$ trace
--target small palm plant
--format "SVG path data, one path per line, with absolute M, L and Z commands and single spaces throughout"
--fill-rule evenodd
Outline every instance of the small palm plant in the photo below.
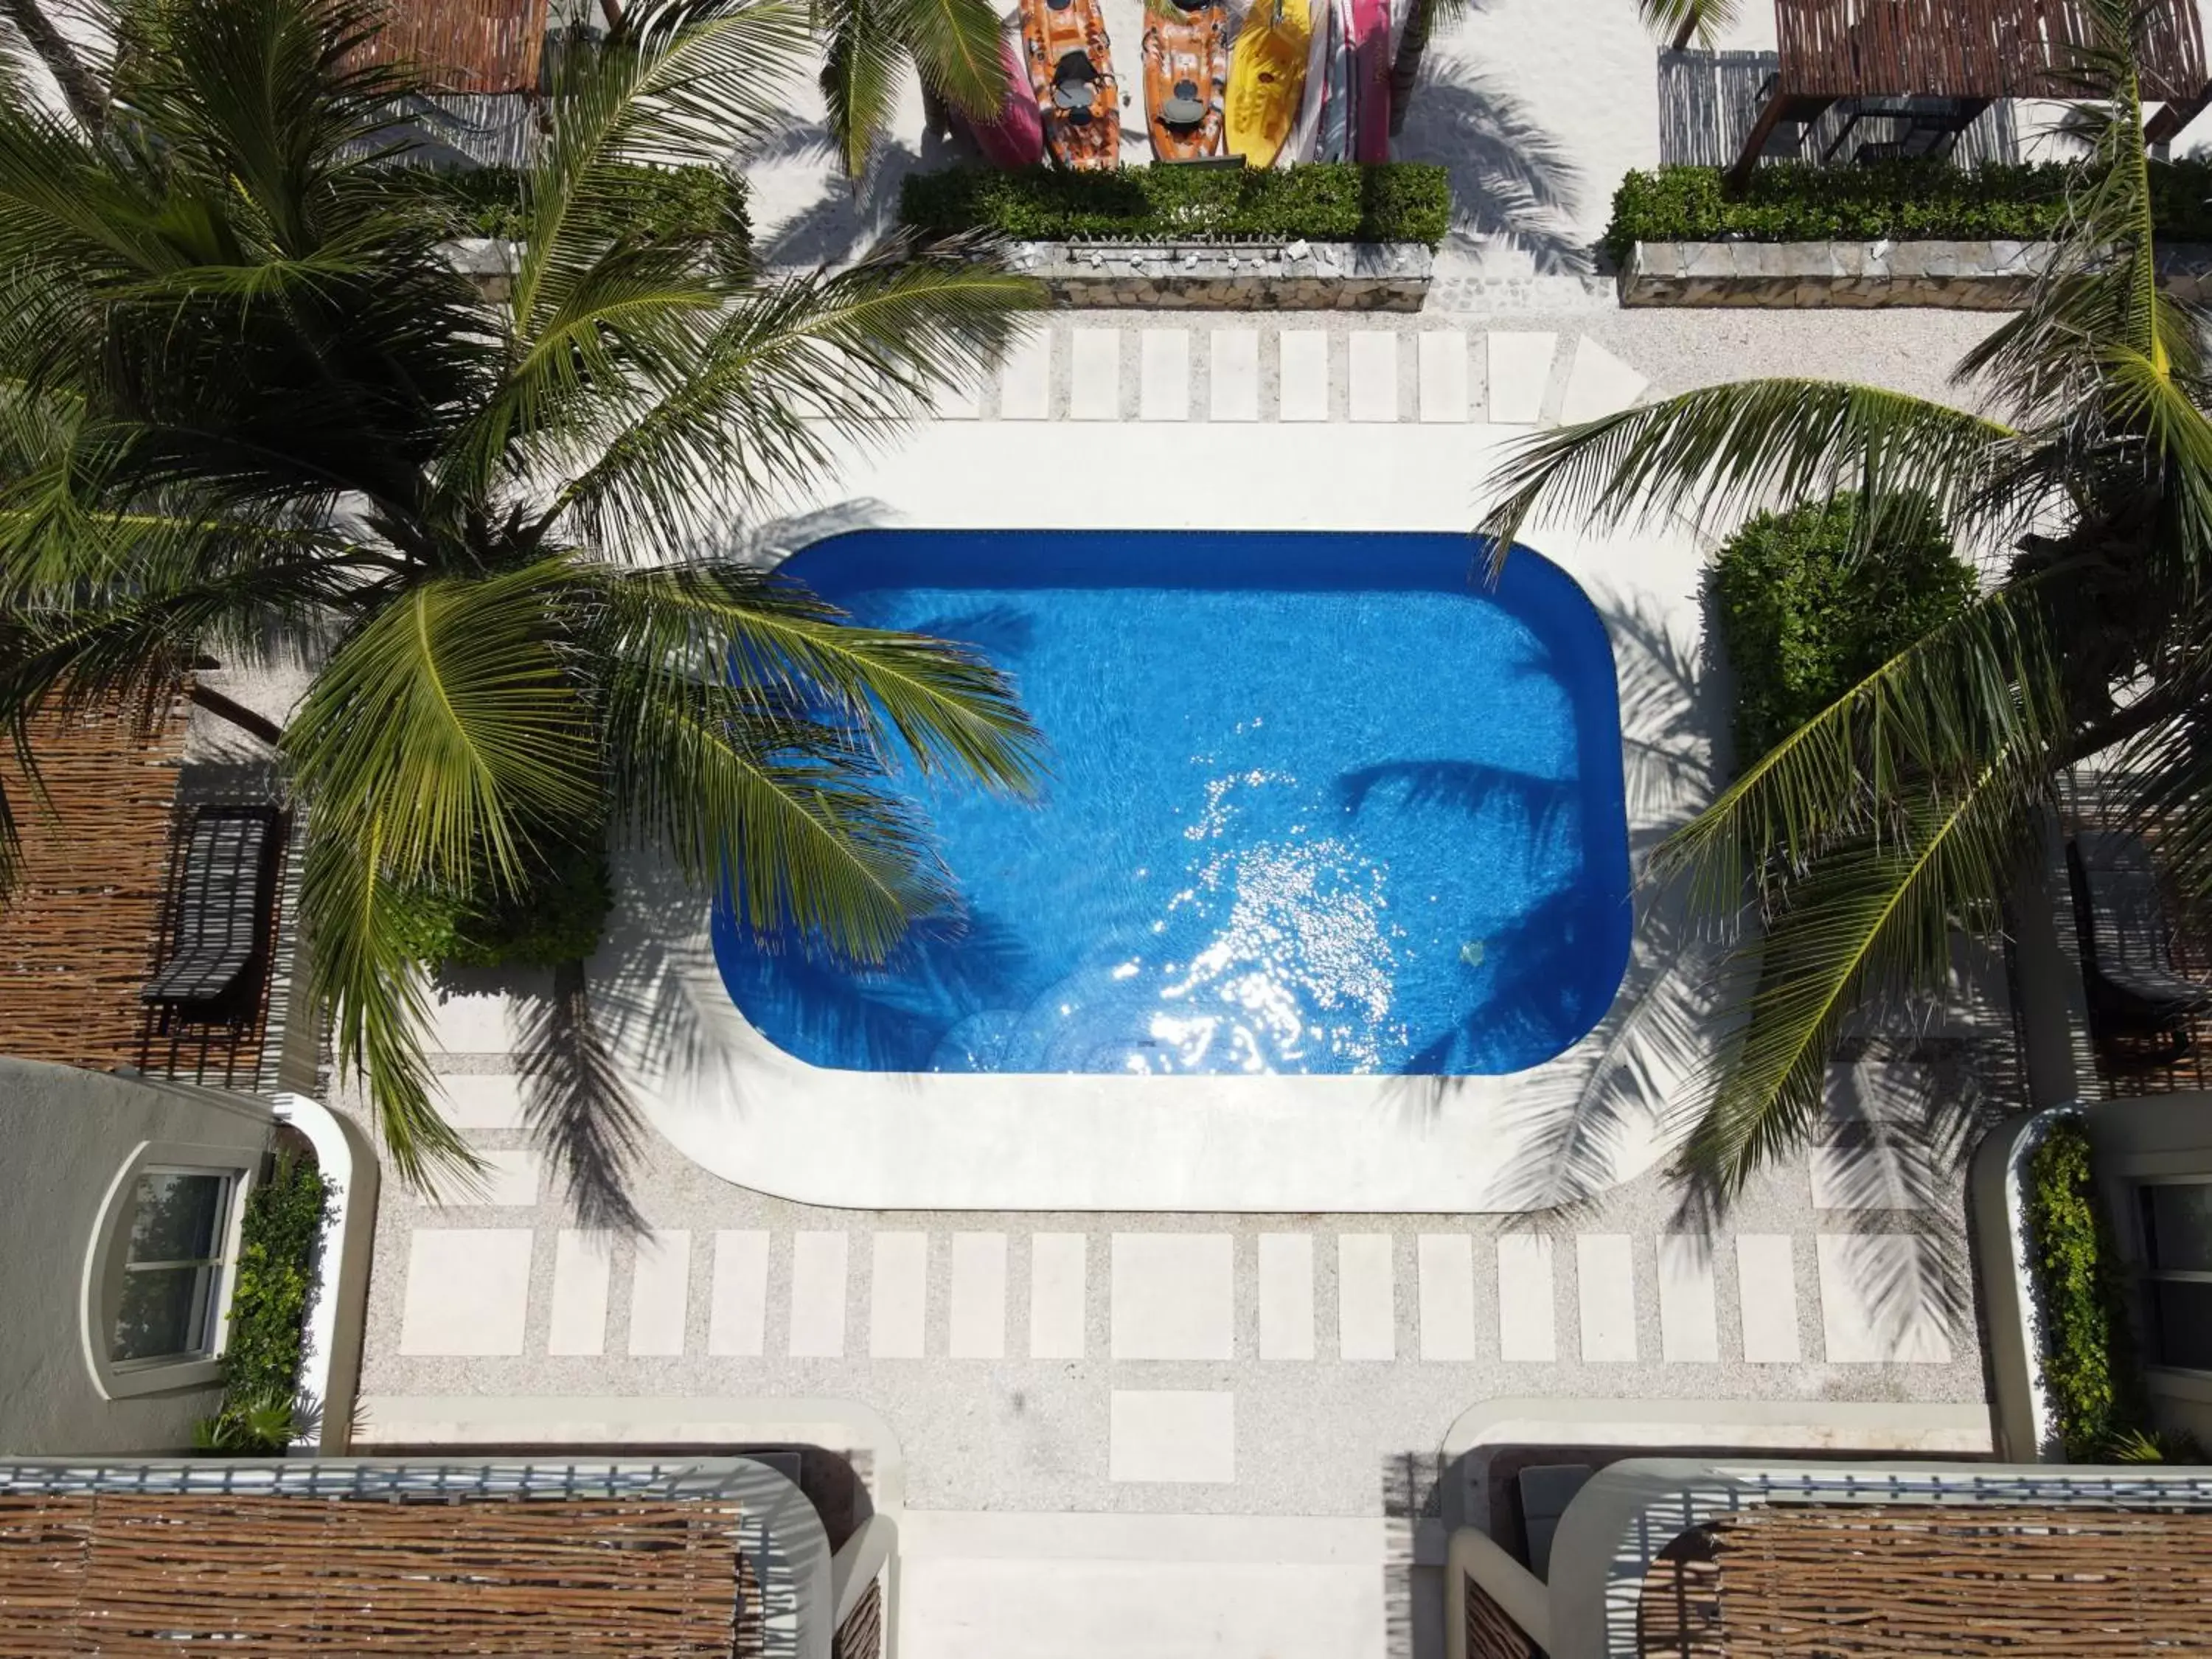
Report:
M 11 100 L 0 121 L 0 716 L 19 744 L 39 710 L 172 682 L 204 653 L 246 663 L 304 650 L 313 683 L 274 738 L 305 826 L 302 920 L 313 988 L 333 1017 L 337 1062 L 365 1079 L 393 1164 L 418 1185 L 471 1162 L 431 1100 L 421 1042 L 424 978 L 406 948 L 410 894 L 510 895 L 559 849 L 608 836 L 665 850 L 761 932 L 865 963 L 882 960 L 911 920 L 949 902 L 924 829 L 883 785 L 895 763 L 1015 793 L 1032 781 L 1039 742 L 1003 677 L 965 647 L 854 626 L 797 585 L 727 556 L 744 520 L 828 465 L 838 434 L 888 434 L 938 387 L 977 375 L 1020 324 L 1033 287 L 967 251 L 894 248 L 842 271 L 769 282 L 749 268 L 737 223 L 641 230 L 640 167 L 716 163 L 772 119 L 770 97 L 809 39 L 806 14 L 783 0 L 658 0 L 634 10 L 623 44 L 571 66 L 550 106 L 544 158 L 528 177 L 511 298 L 488 300 L 441 247 L 461 228 L 435 197 L 369 165 L 391 149 L 390 109 L 417 88 L 406 71 L 363 64 L 375 15 L 359 0 L 161 0 L 129 18 L 132 46 L 99 131 Z
M 1981 392 L 1978 413 L 1864 385 L 1784 378 L 1712 386 L 1530 440 L 1492 477 L 1486 531 L 1499 550 L 1539 512 L 1612 528 L 1683 520 L 1717 531 L 1756 510 L 1850 492 L 1867 545 L 1917 532 L 1932 513 L 1960 546 L 1989 550 L 1983 592 L 1960 615 L 1918 638 L 1742 770 L 1734 785 L 1659 849 L 1654 873 L 1680 878 L 1706 918 L 1731 924 L 1748 898 L 1759 924 L 1731 961 L 1742 1027 L 1726 1045 L 1685 1145 L 1684 1168 L 1730 1193 L 1766 1158 L 1799 1140 L 1820 1109 L 1824 1070 L 1855 1016 L 1945 988 L 1955 932 L 1996 939 L 2003 902 L 2034 863 L 2057 775 L 2121 744 L 2135 809 L 2154 828 L 2184 891 L 2212 896 L 2212 689 L 2206 604 L 2212 568 L 2212 439 L 2198 313 L 2159 289 L 2133 33 L 2140 15 L 2127 0 L 2087 0 L 2096 40 L 2075 67 L 2083 88 L 2073 128 L 2087 150 L 2069 189 L 2069 224 L 2025 307 L 1966 356 L 1956 380 Z

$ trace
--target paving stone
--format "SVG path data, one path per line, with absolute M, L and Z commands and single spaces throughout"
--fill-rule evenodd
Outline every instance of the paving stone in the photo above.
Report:
M 1037 1233 L 1031 1238 L 1030 1353 L 1036 1359 L 1080 1359 L 1085 1355 L 1087 1324 L 1087 1237 L 1081 1233 Z
M 1754 1364 L 1795 1364 L 1801 1358 L 1801 1349 L 1792 1238 L 1787 1235 L 1739 1234 L 1735 1239 L 1744 1361 Z
M 1424 1361 L 1464 1362 L 1476 1358 L 1475 1313 L 1474 1289 L 1473 1240 L 1464 1234 L 1421 1234 L 1417 1242 L 1421 1358 Z
M 523 1352 L 534 1232 L 530 1229 L 453 1229 L 416 1227 L 410 1235 L 398 1350 L 403 1355 L 508 1356 Z
M 1285 422 L 1326 422 L 1329 417 L 1329 341 L 1326 332 L 1310 330 L 1285 330 L 1279 335 L 1280 419 Z
M 996 1359 L 1005 1358 L 1006 1301 L 1007 1271 L 1007 1237 L 1004 1232 L 956 1232 L 951 1240 L 949 1353 L 954 1358 Z
M 629 1300 L 629 1352 L 634 1356 L 672 1356 L 683 1354 L 685 1346 L 691 1233 L 684 1230 L 655 1231 L 638 1240 Z
M 1812 1200 L 1814 1209 L 1901 1211 L 1926 1209 L 1935 1188 L 1928 1148 L 1912 1132 L 1873 1125 L 1838 1127 L 1829 1139 L 1814 1142 L 1807 1149 Z
M 1070 419 L 1079 421 L 1113 421 L 1120 418 L 1121 358 L 1121 331 L 1115 329 L 1078 327 L 1072 331 Z
M 770 1235 L 763 1230 L 728 1230 L 715 1232 L 708 1352 L 717 1357 L 758 1357 L 764 1353 Z
M 1463 330 L 1425 330 L 1419 336 L 1419 416 L 1424 422 L 1464 422 L 1469 418 L 1470 380 L 1467 339 Z
M 1510 1232 L 1499 1235 L 1498 1262 L 1500 1355 L 1508 1362 L 1550 1363 L 1557 1358 L 1555 1304 L 1552 1237 L 1538 1234 Z
M 1041 326 L 1014 343 L 1008 349 L 1000 371 L 1000 417 L 1009 420 L 1043 420 L 1050 412 L 1051 377 L 1050 364 L 1051 336 L 1048 329 Z
M 1826 1358 L 1831 1364 L 1942 1364 L 1949 1361 L 1951 1352 L 1942 1308 L 1948 1273 L 1923 1239 L 1913 1234 L 1820 1234 L 1815 1240 Z
M 1395 1278 L 1391 1236 L 1385 1234 L 1342 1234 L 1338 1240 L 1339 1358 L 1347 1362 L 1388 1362 L 1396 1358 Z
M 1190 418 L 1190 335 L 1186 329 L 1147 329 L 1140 332 L 1140 418 L 1148 421 L 1181 422 Z
M 794 1358 L 839 1358 L 845 1352 L 848 1235 L 842 1231 L 801 1231 L 793 1234 L 788 1353 Z
M 1632 1245 L 1628 1236 L 1618 1234 L 1581 1234 L 1576 1239 L 1581 1358 L 1584 1363 L 1632 1362 L 1637 1357 L 1637 1316 Z
M 1234 1396 L 1224 1391 L 1113 1390 L 1109 1403 L 1109 1479 L 1115 1482 L 1198 1483 L 1230 1484 L 1236 1480 Z
M 1668 1363 L 1714 1363 L 1719 1359 L 1713 1243 L 1708 1236 L 1669 1234 L 1660 1237 L 1657 1254 L 1662 1358 Z
M 520 1077 L 508 1073 L 442 1074 L 435 1080 L 441 1110 L 448 1122 L 458 1129 L 486 1131 L 520 1130 L 526 1125 Z
M 1209 416 L 1213 422 L 1254 422 L 1259 420 L 1259 336 L 1257 331 L 1245 328 L 1226 328 L 1211 331 Z
M 1398 387 L 1401 339 L 1395 330 L 1364 330 L 1352 332 L 1348 337 L 1349 372 L 1349 417 L 1356 422 L 1395 422 L 1398 417 Z
M 916 1231 L 878 1231 L 872 1236 L 870 1290 L 870 1356 L 878 1358 L 920 1358 L 925 1356 L 929 1235 Z
M 1111 1356 L 1117 1360 L 1226 1360 L 1233 1358 L 1233 1238 L 1226 1233 L 1116 1233 L 1111 1240 Z
M 556 1236 L 550 1312 L 548 1353 L 556 1356 L 598 1356 L 604 1352 L 611 1285 L 611 1235 L 605 1231 L 563 1229 Z
M 1258 1240 L 1259 1358 L 1265 1361 L 1311 1361 L 1316 1356 L 1313 1238 L 1304 1233 L 1262 1233 Z
M 1488 421 L 1496 424 L 1534 425 L 1540 419 L 1556 344 L 1555 333 L 1493 331 L 1487 337 Z
M 1563 422 L 1574 423 L 1613 414 L 1633 406 L 1643 396 L 1649 381 L 1627 364 L 1585 336 L 1578 337 L 1559 414 Z

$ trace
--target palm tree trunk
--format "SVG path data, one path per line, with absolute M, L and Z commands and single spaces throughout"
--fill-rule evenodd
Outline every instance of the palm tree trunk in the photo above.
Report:
M 1389 134 L 1395 137 L 1401 133 L 1435 21 L 1433 14 L 1442 0 L 1413 0 L 1390 75 L 1391 100 Z
M 196 682 L 191 687 L 189 696 L 193 704 L 244 730 L 273 748 L 281 745 L 283 734 L 279 726 L 221 693 Z
M 104 126 L 107 106 L 107 93 L 52 21 L 41 10 L 37 0 L 0 0 L 0 6 L 53 76 L 76 120 L 90 132 L 98 133 Z

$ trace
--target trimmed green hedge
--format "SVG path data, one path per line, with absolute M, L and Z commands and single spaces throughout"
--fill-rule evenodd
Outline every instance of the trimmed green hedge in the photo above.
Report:
M 635 194 L 634 209 L 647 235 L 696 237 L 730 236 L 740 247 L 750 242 L 746 193 L 743 180 L 704 166 L 673 169 L 632 166 L 612 169 L 617 185 Z M 510 240 L 520 236 L 523 171 L 511 167 L 490 166 L 451 170 L 393 165 L 374 170 L 379 181 L 422 191 L 440 200 L 461 216 L 467 234 Z
M 596 945 L 612 902 L 611 876 L 604 846 L 550 848 L 520 894 L 496 896 L 471 901 L 432 893 L 414 893 L 400 902 L 407 947 L 413 958 L 432 968 L 443 964 L 482 968 L 554 966 L 588 957 Z
M 1025 240 L 1129 240 L 1285 239 L 1320 241 L 1415 241 L 1435 246 L 1449 229 L 1452 202 L 1443 167 L 1420 163 L 1316 163 L 1280 170 L 1152 167 L 1110 171 L 1071 171 L 1043 167 L 1011 171 L 970 166 L 907 176 L 901 185 L 900 217 L 905 224 L 927 233 L 945 234 L 985 230 Z
M 318 1251 L 329 1212 L 328 1185 L 312 1161 L 288 1154 L 280 1156 L 270 1176 L 251 1190 L 241 1222 L 240 1252 L 229 1312 L 230 1332 L 222 1354 L 223 1401 L 217 1415 L 198 1426 L 195 1437 L 202 1449 L 250 1453 L 278 1452 L 289 1442 L 298 1390 L 305 1316 L 319 1277 Z
M 2064 211 L 2064 191 L 2075 171 L 2062 164 L 1988 165 L 1971 169 L 1928 161 L 1893 161 L 1862 167 L 1820 168 L 1794 163 L 1759 167 L 1740 192 L 1729 191 L 1717 167 L 1678 166 L 1628 173 L 1617 191 L 1604 246 L 1620 262 L 1638 241 L 1953 240 L 2039 240 L 2054 233 Z M 2151 165 L 2157 229 L 2179 241 L 2212 240 L 2212 161 L 2189 160 Z
M 1977 591 L 1974 570 L 1957 556 L 1931 512 L 1900 515 L 1899 532 L 1859 549 L 1859 498 L 1845 495 L 1750 520 L 1722 547 L 1712 567 L 1711 588 L 1717 622 L 1737 683 L 1734 733 L 1739 766 L 1762 756 L 1912 641 L 1960 612 Z
M 2126 1461 L 2149 1461 L 2135 1449 L 2145 1438 L 2145 1406 L 2127 1308 L 2125 1282 L 2112 1237 L 2094 1188 L 2088 1139 L 2078 1123 L 2063 1121 L 2052 1128 L 2030 1159 L 2027 1200 L 2032 1267 L 2048 1329 L 2050 1348 L 2044 1369 L 2055 1399 L 2066 1456 L 2069 1462 L 2091 1462 L 2118 1455 Z

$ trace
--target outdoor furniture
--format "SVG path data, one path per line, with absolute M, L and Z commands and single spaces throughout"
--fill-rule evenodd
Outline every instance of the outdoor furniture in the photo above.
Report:
M 2148 849 L 2136 836 L 2110 830 L 2081 832 L 2068 846 L 2068 864 L 2093 1026 L 2103 1036 L 2158 1036 L 2178 1039 L 2177 1055 L 2189 1046 L 2185 1021 L 2212 1008 L 2212 988 L 2179 973 L 2172 963 L 2170 924 L 2159 890 Z
M 1783 122 L 1809 125 L 1836 104 L 1846 105 L 1847 132 L 1858 118 L 1906 119 L 1908 134 L 1899 141 L 1911 153 L 1925 153 L 2000 99 L 2063 99 L 2079 95 L 2076 48 L 2088 40 L 2087 19 L 2068 0 L 1775 0 L 1778 68 L 1730 173 L 1733 182 L 1744 181 Z M 2145 126 L 2145 139 L 2154 145 L 2172 138 L 2212 98 L 2198 11 L 2185 0 L 2150 0 L 2140 36 L 2142 97 L 2164 105 Z
M 196 816 L 185 849 L 169 957 L 141 991 L 142 1001 L 180 1006 L 204 1006 L 219 1002 L 238 986 L 258 963 L 270 896 L 274 810 L 265 807 L 204 808 Z

